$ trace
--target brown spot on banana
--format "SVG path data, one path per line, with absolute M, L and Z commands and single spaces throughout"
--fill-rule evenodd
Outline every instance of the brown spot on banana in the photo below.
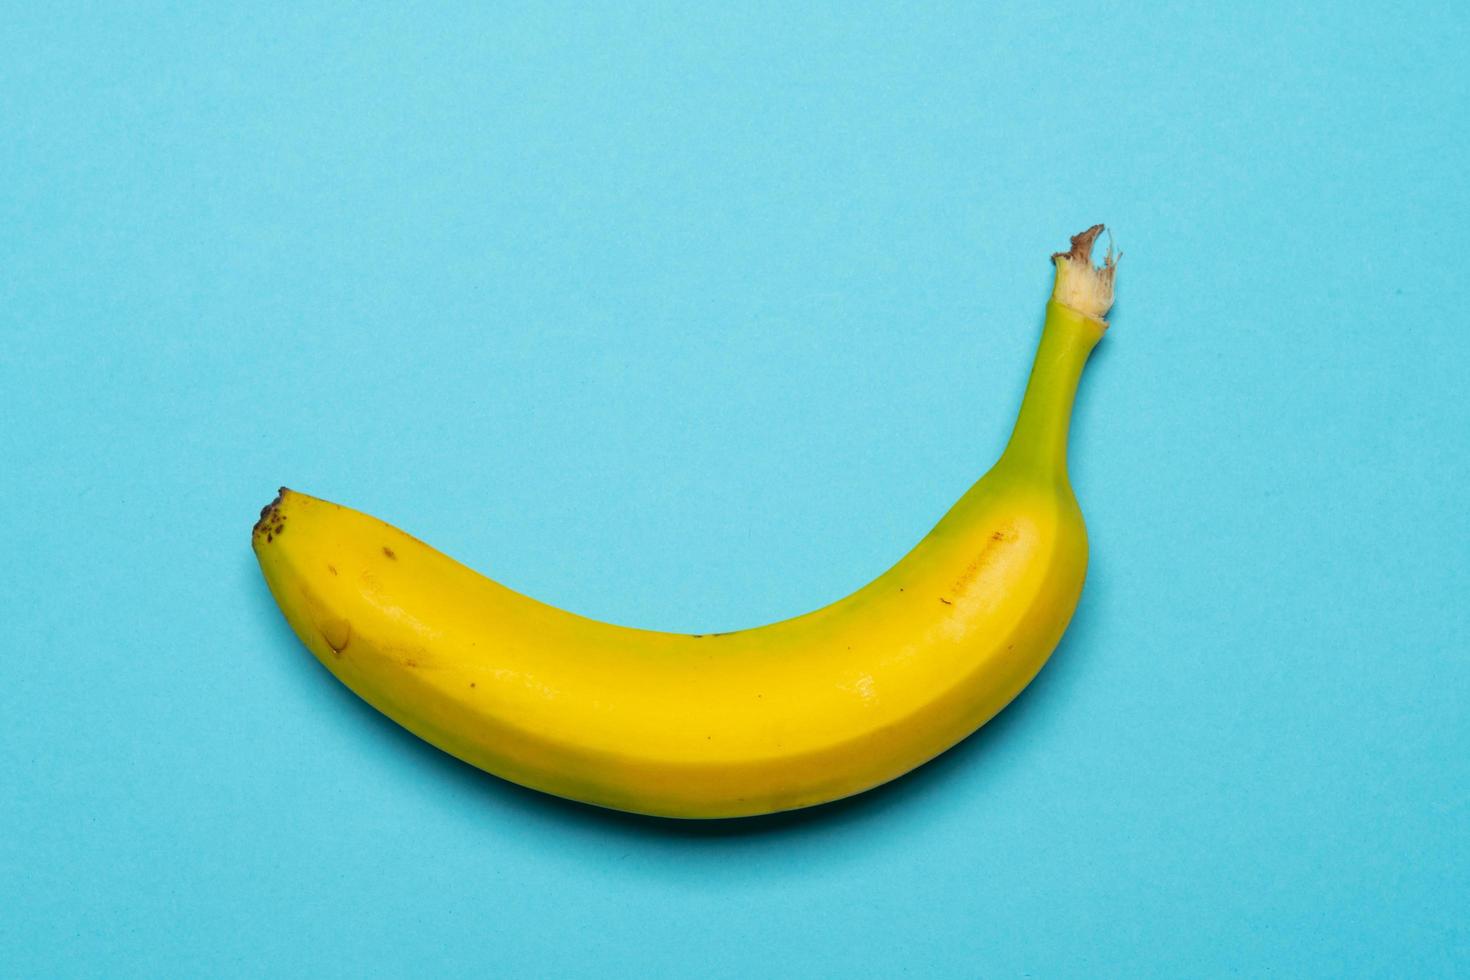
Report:
M 1002 528 L 993 532 L 978 555 L 971 560 L 952 585 L 949 592 L 956 595 L 962 594 L 984 567 L 996 558 L 995 552 L 1007 542 L 1015 539 L 1019 536 L 1012 529 Z
M 252 529 L 253 535 L 257 540 L 263 537 L 268 543 L 272 543 L 275 537 L 280 536 L 283 532 L 286 520 L 280 509 L 281 495 L 287 492 L 286 488 L 281 488 L 280 492 L 276 498 L 261 510 L 259 519 Z

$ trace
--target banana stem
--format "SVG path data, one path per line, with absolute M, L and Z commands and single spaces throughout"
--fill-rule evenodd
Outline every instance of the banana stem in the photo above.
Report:
M 1066 457 L 1069 428 L 1077 387 L 1088 356 L 1106 331 L 1107 323 L 1102 318 L 1111 305 L 1115 259 L 1110 248 L 1102 267 L 1093 266 L 1090 256 L 1093 244 L 1103 228 L 1100 224 L 1072 238 L 1072 251 L 1054 255 L 1057 273 L 1052 299 L 1048 302 L 1043 331 L 1017 421 L 1001 461 L 1009 467 L 1052 478 L 1067 479 Z

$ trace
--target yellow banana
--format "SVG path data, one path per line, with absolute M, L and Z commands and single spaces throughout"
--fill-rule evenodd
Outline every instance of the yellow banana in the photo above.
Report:
M 681 635 L 608 625 L 559 610 L 503 587 L 381 520 L 285 488 L 254 525 L 253 546 L 270 589 L 297 636 L 338 679 L 379 710 L 434 745 L 491 773 L 538 790 L 619 810 L 684 818 L 734 817 L 805 807 L 857 793 L 908 772 L 963 739 L 1001 710 L 1038 672 L 1058 642 L 1079 600 L 1088 556 L 1084 524 L 1065 469 L 1067 432 L 1077 382 L 1111 304 L 1114 267 L 1111 251 L 1101 268 L 1090 260 L 1099 225 L 1073 238 L 1071 251 L 1055 255 L 1056 281 L 1032 372 L 1012 437 L 998 462 L 909 554 L 873 582 L 829 606 L 786 621 L 728 634 Z

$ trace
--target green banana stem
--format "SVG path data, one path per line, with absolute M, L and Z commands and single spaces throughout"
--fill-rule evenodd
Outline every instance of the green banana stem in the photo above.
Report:
M 1110 247 L 1102 266 L 1092 266 L 1091 248 L 1103 228 L 1100 224 L 1072 238 L 1072 251 L 1054 255 L 1057 274 L 1034 364 L 1013 432 L 1000 462 L 1009 469 L 1067 481 L 1066 457 L 1069 427 L 1077 386 L 1088 357 L 1108 327 L 1103 317 L 1112 303 L 1115 258 Z

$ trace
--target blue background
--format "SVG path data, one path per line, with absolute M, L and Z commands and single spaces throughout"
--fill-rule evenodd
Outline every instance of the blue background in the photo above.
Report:
M 447 9 L 9 4 L 0 36 L 0 588 L 5 640 L 0 666 L 0 968 L 9 975 L 387 974 L 610 975 L 1447 975 L 1468 970 L 1470 727 L 1466 230 L 1470 217 L 1470 14 L 1464 4 L 1041 5 L 873 7 L 550 5 Z M 1125 253 L 1113 326 L 1086 374 L 1073 433 L 1074 477 L 1095 545 L 1089 584 L 1072 629 L 1042 678 L 992 726 L 916 775 L 850 802 L 774 819 L 695 827 L 612 815 L 513 788 L 442 756 L 363 707 L 298 645 L 275 610 L 248 550 L 249 525 L 282 482 L 383 516 L 521 590 L 586 614 L 637 625 L 710 632 L 801 613 L 865 583 L 913 544 L 999 452 L 1027 375 L 1055 248 L 1092 221 L 1108 221 Z

